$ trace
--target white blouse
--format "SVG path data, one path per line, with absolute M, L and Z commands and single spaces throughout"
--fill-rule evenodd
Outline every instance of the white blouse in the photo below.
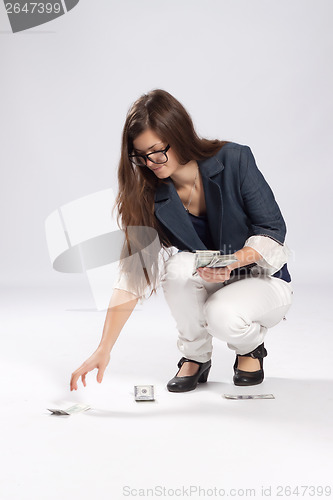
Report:
M 282 268 L 285 263 L 287 263 L 288 259 L 292 254 L 292 253 L 288 246 L 284 243 L 283 245 L 267 235 L 252 235 L 245 241 L 244 246 L 250 247 L 257 251 L 263 258 L 256 262 L 258 266 L 266 270 L 268 275 L 272 275 Z M 128 285 L 125 274 L 119 274 L 113 288 L 122 289 L 136 295 L 136 294 Z M 176 254 L 179 251 L 175 251 Z

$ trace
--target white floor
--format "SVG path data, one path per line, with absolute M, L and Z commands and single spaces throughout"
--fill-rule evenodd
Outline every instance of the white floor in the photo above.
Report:
M 190 393 L 172 394 L 166 390 L 165 384 L 177 371 L 176 364 L 181 356 L 176 347 L 176 329 L 161 293 L 136 309 L 124 329 L 113 351 L 102 384 L 96 382 L 96 370 L 88 375 L 86 389 L 79 380 L 79 391 L 69 392 L 70 375 L 98 346 L 106 312 L 96 311 L 88 289 L 26 288 L 2 290 L 1 350 L 1 467 L 0 498 L 6 500 L 105 499 L 177 497 L 196 499 L 227 496 L 244 497 L 296 498 L 298 485 L 300 498 L 319 498 L 323 486 L 323 497 L 329 496 L 332 466 L 333 433 L 332 356 L 332 328 L 329 320 L 332 304 L 331 288 L 319 284 L 294 284 L 294 303 L 285 320 L 269 331 L 265 341 L 269 356 L 264 360 L 265 380 L 261 385 L 244 388 L 232 384 L 234 353 L 219 341 L 214 342 L 213 364 L 208 382 Z M 93 409 L 73 416 L 55 416 L 46 411 L 48 407 L 64 407 L 76 402 L 89 403 Z M 156 393 L 156 402 L 136 403 L 133 396 L 134 384 L 154 384 Z M 275 400 L 228 400 L 222 397 L 223 393 L 242 394 L 274 393 Z

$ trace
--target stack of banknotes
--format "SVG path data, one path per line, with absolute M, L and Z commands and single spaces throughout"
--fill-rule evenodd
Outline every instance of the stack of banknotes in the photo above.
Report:
M 220 250 L 197 250 L 195 253 L 194 269 L 192 274 L 193 276 L 197 274 L 197 269 L 200 267 L 209 267 L 214 268 L 219 267 L 223 267 L 238 261 L 234 254 L 225 255 L 221 255 Z

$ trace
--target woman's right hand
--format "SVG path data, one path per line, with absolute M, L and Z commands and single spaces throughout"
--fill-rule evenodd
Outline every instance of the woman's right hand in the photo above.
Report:
M 71 377 L 70 384 L 70 390 L 77 390 L 77 382 L 81 375 L 83 385 L 86 387 L 86 380 L 85 378 L 87 373 L 96 368 L 98 369 L 97 378 L 96 376 L 97 382 L 101 383 L 103 378 L 104 372 L 110 360 L 110 352 L 104 350 L 100 348 L 96 348 L 98 349 L 78 368 L 73 372 Z

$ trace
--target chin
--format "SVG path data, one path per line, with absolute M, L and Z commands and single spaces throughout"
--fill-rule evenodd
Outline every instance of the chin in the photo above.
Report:
M 163 179 L 164 179 L 169 177 L 169 173 L 160 173 L 162 174 L 157 173 L 158 178 Z
M 169 175 L 168 170 L 164 168 L 159 169 L 161 170 L 154 171 L 154 174 L 159 177 L 168 177 Z

